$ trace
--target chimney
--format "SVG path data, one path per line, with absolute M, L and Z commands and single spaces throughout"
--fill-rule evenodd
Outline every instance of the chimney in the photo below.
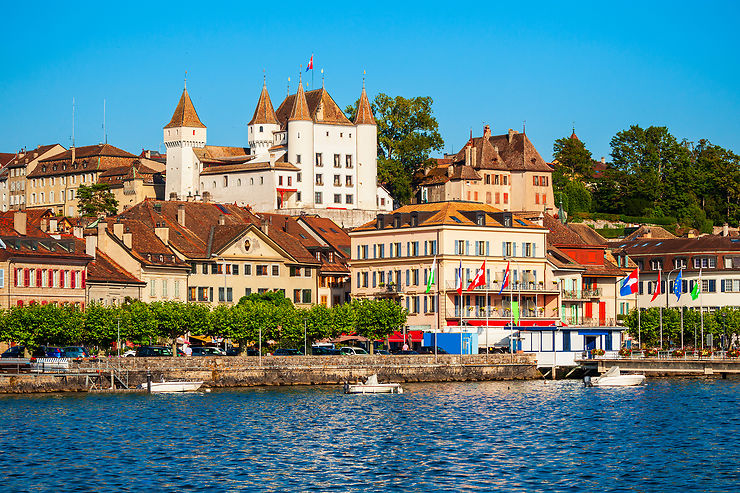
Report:
M 276 154 L 274 153 L 270 153 L 269 156 L 269 164 L 271 168 L 274 168 L 275 166 L 276 158 Z
M 265 221 L 263 221 L 260 227 L 260 228 L 264 234 L 269 236 L 269 226 L 267 222 Z
M 75 226 L 73 229 L 73 235 L 77 238 L 83 239 L 83 228 L 78 226 Z
M 155 228 L 155 233 L 165 245 L 167 245 L 169 241 L 169 228 L 167 227 L 159 227 Z
M 475 166 L 477 162 L 477 150 L 474 146 L 472 147 L 471 148 L 471 166 Z
M 513 138 L 513 135 L 517 133 L 517 132 L 510 128 L 508 131 L 508 142 L 511 143 Z
M 133 237 L 132 233 L 128 232 L 123 234 L 123 236 L 122 240 L 125 246 L 130 249 L 132 248 L 132 239 Z
M 97 225 L 97 248 L 104 252 L 106 251 L 107 241 L 107 223 L 103 221 L 99 221 Z
M 113 227 L 113 231 L 115 236 L 120 239 L 122 239 L 124 230 L 124 225 L 121 223 L 114 223 Z
M 145 153 L 145 157 L 148 159 L 151 158 L 151 151 L 149 150 L 148 149 Z
M 489 139 L 491 135 L 490 125 L 485 125 L 483 131 L 483 136 L 485 139 Z
M 178 204 L 177 215 L 177 220 L 179 224 L 183 227 L 185 227 L 186 226 L 185 221 L 185 208 L 184 204 L 180 204 L 179 206 Z
M 14 214 L 14 228 L 20 235 L 25 236 L 27 233 L 27 216 L 25 212 L 21 211 L 16 211 Z
M 76 150 L 74 146 L 74 144 L 71 148 L 71 163 L 74 164 L 76 157 Z
M 220 214 L 218 220 L 218 224 L 221 225 L 225 225 L 225 216 L 224 214 Z
M 471 152 L 471 147 L 470 145 L 466 145 L 465 148 L 465 164 L 466 166 L 470 166 Z
M 601 162 L 602 164 L 606 164 L 606 160 L 604 156 L 601 157 Z
M 451 165 L 447 167 L 447 173 L 448 177 L 451 177 L 453 175 L 454 171 L 454 167 L 455 166 Z
M 94 235 L 90 235 L 85 238 L 85 242 L 86 248 L 85 253 L 89 256 L 96 258 L 97 242 L 98 238 Z
M 726 237 L 729 236 L 729 226 L 727 222 L 724 222 L 722 228 L 722 236 Z

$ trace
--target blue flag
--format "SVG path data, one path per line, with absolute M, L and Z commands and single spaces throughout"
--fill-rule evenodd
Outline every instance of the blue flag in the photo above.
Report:
M 681 269 L 674 282 L 674 293 L 677 297 L 677 301 L 679 301 L 682 293 L 682 269 Z

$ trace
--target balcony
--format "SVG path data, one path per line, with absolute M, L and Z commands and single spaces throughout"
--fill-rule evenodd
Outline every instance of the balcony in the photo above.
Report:
M 374 296 L 379 297 L 398 297 L 403 291 L 403 286 L 399 283 L 390 283 L 386 284 L 380 283 L 379 288 L 374 294 Z
M 587 300 L 595 298 L 600 298 L 602 295 L 602 288 L 597 288 L 595 289 L 571 290 L 563 290 L 561 293 L 562 298 L 568 300 Z
M 508 294 L 511 290 L 515 293 L 520 292 L 532 292 L 557 293 L 559 290 L 556 284 L 552 284 L 551 288 L 547 288 L 547 283 L 530 281 L 529 282 L 524 281 L 520 282 L 513 282 L 509 284 L 503 292 Z M 488 291 L 497 293 L 501 288 L 501 283 L 498 281 L 492 281 L 471 291 L 466 290 L 469 282 L 463 282 L 463 290 L 469 293 L 472 292 L 481 292 Z M 448 281 L 446 284 L 446 290 L 456 290 L 456 281 Z

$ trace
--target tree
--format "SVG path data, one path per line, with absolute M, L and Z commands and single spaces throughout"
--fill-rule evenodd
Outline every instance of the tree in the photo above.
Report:
M 593 177 L 593 161 L 591 156 L 591 152 L 586 149 L 585 144 L 575 136 L 561 138 L 556 140 L 553 146 L 553 156 L 558 162 L 560 171 L 571 181 L 578 178 L 589 182 Z
M 118 203 L 108 184 L 100 183 L 95 183 L 91 185 L 80 185 L 77 190 L 78 210 L 82 216 L 88 216 L 99 217 L 115 215 L 117 213 Z
M 408 312 L 397 303 L 392 300 L 386 299 L 369 300 L 365 299 L 359 300 L 355 299 L 352 303 L 353 307 L 357 314 L 357 324 L 356 329 L 359 334 L 373 341 L 384 338 L 402 326 L 406 321 Z M 370 349 L 372 355 L 374 347 L 371 341 Z
M 380 93 L 375 97 L 371 107 L 377 123 L 378 133 L 378 175 L 379 183 L 387 184 L 394 199 L 402 203 L 407 203 L 413 195 L 413 190 L 419 173 L 431 165 L 430 157 L 431 151 L 440 151 L 444 146 L 444 142 L 438 130 L 438 124 L 432 113 L 432 98 L 428 97 L 405 98 L 400 96 L 393 97 Z M 353 106 L 348 106 L 345 110 L 349 118 L 353 121 L 359 101 Z

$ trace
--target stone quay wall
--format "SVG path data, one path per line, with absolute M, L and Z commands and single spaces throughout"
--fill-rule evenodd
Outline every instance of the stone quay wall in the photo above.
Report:
M 381 382 L 436 382 L 459 381 L 520 380 L 541 378 L 534 355 L 463 355 L 439 355 L 436 361 L 434 355 L 380 356 L 313 356 L 267 357 L 232 357 L 114 358 L 71 363 L 69 371 L 52 374 L 0 375 L 0 393 L 87 391 L 94 381 L 97 388 L 110 388 L 111 373 L 128 384 L 129 388 L 146 382 L 148 372 L 154 381 L 169 380 L 200 380 L 208 387 L 234 387 L 300 385 L 326 385 L 357 381 L 372 374 L 377 374 Z

